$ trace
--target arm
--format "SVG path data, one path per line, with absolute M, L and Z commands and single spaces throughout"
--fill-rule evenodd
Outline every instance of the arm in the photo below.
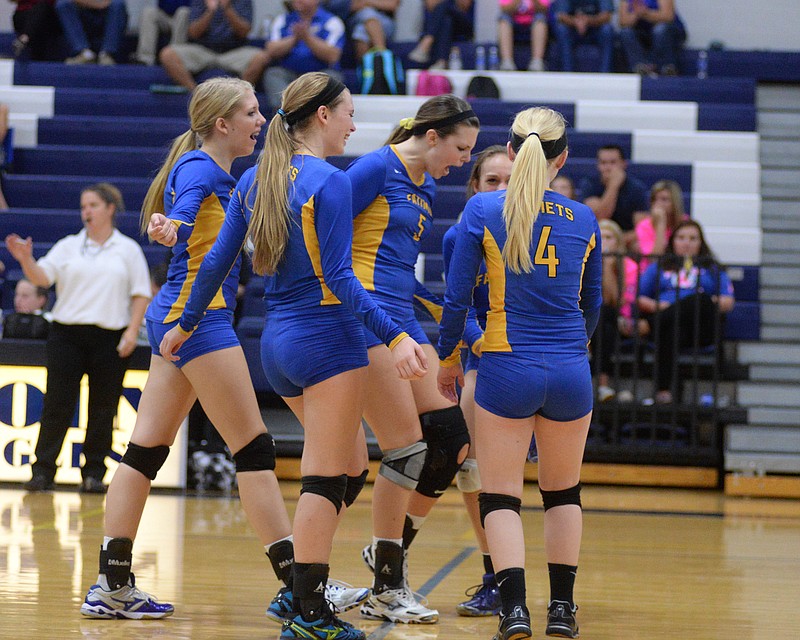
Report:
M 480 348 L 482 343 L 483 331 L 477 319 L 477 313 L 474 305 L 470 305 L 463 337 L 468 346 L 476 355 L 480 355 Z M 458 232 L 458 223 L 446 232 L 443 239 L 443 254 L 444 278 L 446 283 L 449 275 L 449 270 L 456 239 Z M 437 319 L 437 323 L 441 321 L 441 308 Z
M 367 206 L 379 196 L 385 184 L 387 167 L 377 153 L 369 153 L 353 161 L 345 171 L 351 181 L 353 197 L 352 203 L 353 209 L 353 218 L 357 217 Z
M 250 19 L 243 16 L 238 13 L 231 0 L 219 0 L 219 4 L 225 18 L 231 27 L 234 35 L 237 39 L 241 39 L 246 38 L 250 31 L 251 27 L 251 23 Z
M 191 21 L 188 27 L 188 36 L 190 40 L 196 40 L 203 36 L 207 31 L 211 23 L 213 17 L 219 7 L 219 0 L 205 0 L 205 10 L 195 19 Z
M 657 9 L 653 10 L 653 9 L 644 8 L 641 14 L 642 19 L 653 24 L 662 23 L 667 23 L 672 22 L 675 18 L 675 13 L 674 0 L 659 0 Z
M 637 14 L 630 8 L 628 0 L 621 0 L 619 4 L 618 18 L 620 27 L 625 28 L 634 27 L 638 19 Z
M 587 339 L 590 340 L 595 330 L 599 317 L 602 300 L 602 270 L 603 272 L 601 237 L 599 228 L 595 219 L 594 224 L 595 231 L 590 241 L 590 250 L 586 259 L 583 275 L 579 305 L 583 312 L 585 321 Z
M 133 296 L 131 299 L 131 317 L 130 322 L 123 334 L 117 347 L 117 351 L 120 357 L 124 358 L 128 356 L 132 353 L 136 346 L 139 329 L 141 327 L 150 298 L 143 296 Z
M 30 237 L 23 239 L 16 234 L 9 234 L 5 240 L 6 247 L 11 255 L 18 261 L 22 269 L 26 279 L 36 286 L 48 288 L 53 284 L 43 267 L 39 266 L 33 256 L 33 243 Z
M 323 39 L 317 36 L 311 31 L 309 23 L 302 22 L 295 25 L 295 33 L 299 40 L 304 41 L 316 58 L 331 66 L 335 64 L 339 61 L 342 52 L 341 43 L 343 39 L 345 30 L 343 22 L 337 16 L 333 16 L 326 22 L 325 27 L 329 34 L 327 39 Z
M 620 190 L 627 176 L 624 170 L 614 172 L 610 175 L 606 184 L 604 184 L 604 190 L 601 196 L 589 196 L 583 202 L 592 209 L 598 219 L 611 219 L 616 208 Z

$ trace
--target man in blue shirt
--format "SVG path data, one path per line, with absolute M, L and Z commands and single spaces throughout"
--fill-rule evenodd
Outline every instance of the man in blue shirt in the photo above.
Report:
M 320 6 L 320 0 L 291 0 L 292 11 L 280 15 L 273 20 L 269 39 L 264 48 L 255 55 L 242 77 L 255 84 L 263 74 L 264 88 L 270 108 L 275 111 L 281 104 L 281 92 L 295 79 L 306 72 L 321 71 L 342 80 L 342 76 L 338 70 L 345 37 L 345 26 L 341 19 Z
M 574 71 L 573 49 L 578 44 L 594 44 L 600 48 L 601 56 L 600 72 L 607 73 L 612 72 L 614 30 L 611 21 L 614 11 L 613 0 L 556 0 L 552 6 L 552 12 L 555 17 L 553 28 L 560 55 L 562 71 Z
M 168 75 L 178 84 L 191 91 L 197 84 L 193 76 L 206 68 L 220 68 L 234 75 L 241 77 L 254 56 L 259 52 L 258 47 L 247 46 L 247 37 L 251 28 L 253 10 L 251 0 L 191 0 L 188 33 L 190 42 L 186 44 L 166 46 L 159 54 L 160 61 Z
M 634 227 L 640 220 L 648 215 L 649 207 L 648 189 L 645 184 L 636 178 L 627 174 L 627 163 L 623 149 L 616 145 L 607 145 L 598 149 L 597 162 L 598 175 L 592 178 L 585 178 L 578 188 L 584 203 L 592 209 L 598 219 L 611 219 L 617 223 L 624 232 L 626 245 L 630 246 L 635 240 Z

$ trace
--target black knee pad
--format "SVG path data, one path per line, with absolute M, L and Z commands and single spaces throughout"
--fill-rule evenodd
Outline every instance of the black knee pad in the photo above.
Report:
M 468 429 L 461 408 L 457 406 L 429 412 L 420 415 L 423 437 L 429 446 L 416 491 L 423 495 L 434 498 L 439 497 L 450 485 L 461 465 L 457 458 L 464 447 L 469 446 L 470 440 Z
M 404 447 L 384 451 L 383 456 L 379 470 L 379 474 L 401 487 L 413 490 L 417 486 L 426 456 L 427 446 L 425 441 L 420 440 Z
M 130 441 L 121 462 L 138 471 L 152 481 L 156 478 L 158 472 L 166 460 L 168 456 L 170 448 L 165 445 L 161 445 L 154 447 L 144 447 Z
M 276 460 L 274 440 L 268 433 L 261 433 L 236 453 L 233 457 L 237 473 L 241 472 L 271 470 L 275 469 Z
M 345 506 L 350 507 L 355 501 L 365 485 L 368 474 L 368 470 L 364 470 L 360 475 L 355 477 L 347 476 L 347 482 L 343 500 Z
M 506 494 L 486 493 L 481 492 L 478 497 L 481 522 L 482 526 L 485 526 L 485 519 L 488 514 L 494 511 L 501 510 L 511 510 L 519 515 L 521 508 L 521 499 Z
M 546 491 L 539 489 L 541 494 L 545 511 L 554 507 L 573 504 L 582 507 L 580 498 L 581 486 L 580 482 L 571 488 L 555 491 Z
M 343 503 L 348 481 L 346 474 L 338 476 L 303 476 L 301 479 L 301 494 L 308 493 L 319 495 L 327 499 L 335 506 L 337 515 L 340 511 Z

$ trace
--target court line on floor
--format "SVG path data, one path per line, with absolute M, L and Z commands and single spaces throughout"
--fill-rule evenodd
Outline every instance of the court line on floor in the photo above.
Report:
M 416 591 L 421 595 L 427 597 L 427 595 L 447 577 L 451 572 L 476 551 L 477 547 L 471 546 L 465 548 L 444 565 Z M 389 622 L 385 622 L 379 627 L 367 636 L 367 640 L 383 640 L 390 631 L 394 629 L 397 623 Z

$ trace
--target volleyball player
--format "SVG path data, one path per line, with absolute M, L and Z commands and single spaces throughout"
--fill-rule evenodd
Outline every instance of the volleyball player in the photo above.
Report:
M 391 135 L 386 145 L 355 160 L 346 170 L 353 184 L 353 265 L 357 277 L 380 307 L 420 344 L 431 359 L 436 353 L 414 315 L 414 299 L 422 287 L 414 277 L 421 239 L 432 223 L 432 204 L 435 192 L 435 181 L 468 161 L 478 135 L 479 120 L 465 101 L 451 94 L 426 99 L 413 118 L 405 118 Z M 376 435 L 383 454 L 392 457 L 411 447 L 428 447 L 422 466 L 416 470 L 417 478 L 378 476 L 373 493 L 373 543 L 364 550 L 364 558 L 374 571 L 373 593 L 360 609 L 364 617 L 407 623 L 432 623 L 438 621 L 438 612 L 417 601 L 407 584 L 404 553 L 436 499 L 449 486 L 467 452 L 470 438 L 458 403 L 440 397 L 432 377 L 398 382 L 392 371 L 390 354 L 379 337 L 367 329 L 365 333 L 370 356 L 364 417 Z M 408 502 L 415 487 L 413 509 Z
M 565 163 L 568 155 L 564 120 L 560 113 L 544 108 L 531 108 L 517 114 L 510 132 L 509 156 L 515 160 L 507 191 L 474 195 L 465 208 L 450 266 L 438 348 L 440 357 L 439 388 L 447 398 L 456 399 L 456 382 L 464 382 L 458 347 L 480 262 L 485 260 L 489 279 L 489 310 L 475 392 L 476 445 L 482 485 L 479 504 L 502 602 L 497 640 L 531 637 L 530 615 L 526 606 L 524 558 L 525 548 L 520 513 L 524 465 L 533 432 L 539 451 L 539 483 L 544 505 L 545 550 L 551 582 L 546 631 L 551 636 L 578 637 L 573 591 L 581 539 L 580 468 L 592 410 L 592 386 L 586 346 L 597 323 L 601 301 L 601 253 L 599 228 L 592 210 L 545 188 Z
M 205 260 L 179 323 L 162 341 L 162 352 L 168 359 L 203 319 L 203 314 L 248 237 L 251 241 L 254 271 L 265 274 L 266 324 L 262 339 L 262 361 L 269 383 L 286 401 L 305 428 L 305 441 L 301 465 L 302 487 L 294 519 L 295 558 L 292 593 L 293 609 L 284 620 L 280 637 L 360 640 L 366 635 L 336 617 L 324 597 L 332 542 L 342 505 L 352 503 L 364 482 L 351 484 L 347 474 L 360 427 L 368 360 L 362 320 L 385 346 L 396 382 L 425 375 L 426 357 L 419 345 L 372 300 L 353 274 L 351 261 L 352 211 L 350 179 L 324 160 L 329 155 L 342 155 L 349 135 L 354 131 L 352 96 L 342 83 L 323 73 L 308 73 L 297 79 L 282 93 L 282 106 L 269 125 L 264 150 L 256 167 L 247 171 L 239 182 L 218 241 Z M 403 475 L 417 452 L 398 452 L 384 458 L 381 473 Z

